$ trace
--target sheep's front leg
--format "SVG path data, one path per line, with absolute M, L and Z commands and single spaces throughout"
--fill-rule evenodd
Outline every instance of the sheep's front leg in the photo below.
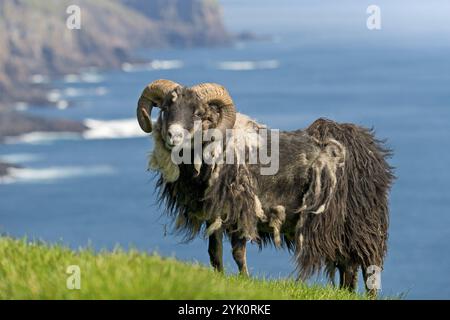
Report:
M 231 238 L 232 252 L 233 257 L 238 266 L 241 275 L 247 276 L 249 275 L 247 267 L 246 258 L 246 244 L 247 240 L 236 235 L 237 234 L 232 234 Z
M 221 229 L 214 231 L 209 237 L 208 253 L 209 253 L 211 265 L 213 266 L 216 271 L 223 272 L 223 233 L 222 229 Z

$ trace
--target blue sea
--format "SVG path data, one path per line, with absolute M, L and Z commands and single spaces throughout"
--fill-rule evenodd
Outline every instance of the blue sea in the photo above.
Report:
M 450 49 L 448 27 L 432 32 L 441 15 L 433 11 L 436 19 L 424 19 L 424 28 L 403 26 L 399 7 L 390 10 L 388 1 L 380 1 L 386 16 L 382 31 L 368 31 L 365 25 L 367 5 L 352 4 L 345 10 L 337 6 L 319 7 L 311 1 L 281 1 L 286 7 L 263 1 L 223 1 L 227 25 L 234 31 L 247 30 L 273 36 L 271 40 L 242 43 L 224 48 L 141 50 L 136 55 L 153 59 L 153 63 L 140 65 L 127 64 L 120 70 L 103 72 L 88 70 L 81 76 L 69 75 L 52 83 L 53 90 L 48 97 L 59 101 L 59 109 L 29 107 L 25 112 L 48 117 L 61 117 L 84 121 L 91 128 L 86 135 L 50 135 L 35 134 L 10 140 L 8 144 L 0 145 L 0 158 L 23 165 L 26 169 L 15 171 L 15 179 L 0 182 L 0 231 L 13 236 L 62 243 L 74 248 L 90 245 L 97 249 L 110 249 L 117 245 L 208 264 L 207 241 L 201 238 L 185 245 L 182 239 L 170 234 L 170 223 L 156 203 L 154 181 L 151 173 L 146 172 L 147 156 L 152 147 L 151 139 L 141 133 L 134 119 L 137 99 L 144 86 L 155 79 L 167 78 L 189 86 L 202 82 L 217 82 L 227 87 L 239 110 L 274 128 L 285 130 L 303 128 L 319 117 L 374 127 L 379 138 L 387 138 L 387 145 L 395 151 L 390 163 L 396 167 L 397 180 L 390 196 L 391 219 L 388 254 L 382 275 L 382 295 L 387 296 L 405 295 L 410 299 L 450 298 L 450 178 Z M 293 262 L 289 253 L 269 248 L 259 251 L 255 245 L 250 245 L 248 261 L 251 273 L 256 276 L 274 278 L 295 276 Z M 236 272 L 227 242 L 224 249 L 227 272 Z

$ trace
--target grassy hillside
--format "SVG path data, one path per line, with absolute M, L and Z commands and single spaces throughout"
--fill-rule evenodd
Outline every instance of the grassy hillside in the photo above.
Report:
M 312 287 L 290 281 L 267 281 L 243 278 L 238 276 L 227 276 L 216 273 L 204 266 L 179 262 L 174 259 L 168 259 L 135 251 L 125 252 L 120 250 L 96 254 L 90 250 L 82 250 L 75 252 L 63 247 L 32 243 L 22 240 L 4 238 L 0 240 L 0 299 L 364 299 L 364 297 L 332 288 Z M 69 265 L 79 265 L 81 272 L 81 290 L 69 290 L 66 285 L 67 279 L 70 275 L 65 273 Z

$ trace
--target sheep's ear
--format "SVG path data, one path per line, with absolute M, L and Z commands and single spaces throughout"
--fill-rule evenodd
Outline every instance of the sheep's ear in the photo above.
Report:
M 312 163 L 310 170 L 310 186 L 303 198 L 302 207 L 297 211 L 302 212 L 318 214 L 325 212 L 328 208 L 332 200 L 335 195 L 339 177 L 343 175 L 341 173 L 345 168 L 346 149 L 338 141 L 330 139 L 321 145 L 321 150 L 319 155 L 316 160 Z

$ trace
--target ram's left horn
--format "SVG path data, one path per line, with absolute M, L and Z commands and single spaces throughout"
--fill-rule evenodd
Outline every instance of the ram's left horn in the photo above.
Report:
M 220 120 L 217 125 L 217 129 L 224 131 L 233 128 L 236 120 L 236 110 L 233 102 L 231 97 L 226 89 L 221 85 L 213 83 L 204 83 L 195 86 L 191 88 L 199 97 L 209 105 L 218 105 L 220 112 Z

